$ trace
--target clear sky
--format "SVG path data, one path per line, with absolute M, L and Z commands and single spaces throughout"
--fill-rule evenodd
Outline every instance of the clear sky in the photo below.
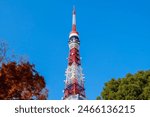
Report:
M 150 1 L 148 0 L 0 0 L 0 39 L 6 40 L 10 49 L 13 49 L 16 54 L 24 55 L 28 55 L 30 62 L 35 64 L 38 72 L 45 77 L 47 86 L 49 90 L 49 99 L 60 99 L 63 95 L 62 91 L 64 87 L 65 71 L 67 67 L 68 47 L 68 37 L 71 30 L 72 10 L 73 5 L 76 5 L 77 21 L 77 29 L 80 35 L 80 39 L 81 43 L 80 48 L 80 53 L 82 60 L 83 73 L 85 74 L 85 81 L 86 94 L 88 99 L 96 99 L 102 90 L 105 82 L 109 81 L 112 78 L 124 77 L 128 73 L 134 73 L 140 70 L 146 70 L 150 69 Z

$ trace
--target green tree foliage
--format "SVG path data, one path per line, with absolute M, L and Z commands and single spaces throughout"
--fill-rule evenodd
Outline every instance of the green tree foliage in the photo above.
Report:
M 39 75 L 39 73 L 35 70 L 34 65 L 29 64 L 28 62 L 26 63 L 18 63 L 18 64 L 15 62 L 9 62 L 6 64 L 5 62 L 5 64 L 3 63 L 0 70 L 0 99 L 3 100 L 19 100 L 17 99 L 25 100 L 42 99 L 40 100 L 47 99 L 48 93 L 46 87 L 45 89 L 46 85 L 43 77 Z
M 123 78 L 113 79 L 106 83 L 101 94 L 102 99 L 107 100 L 150 100 L 150 70 L 148 71 L 140 71 L 134 74 L 128 74 Z
M 97 100 L 101 100 L 101 97 L 99 96 L 95 99 Z

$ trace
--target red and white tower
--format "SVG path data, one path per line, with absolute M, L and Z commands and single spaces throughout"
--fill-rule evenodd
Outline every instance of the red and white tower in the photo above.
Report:
M 72 19 L 72 31 L 70 32 L 69 39 L 69 51 L 70 49 L 69 53 L 68 62 L 68 66 L 66 70 L 66 77 L 65 84 L 64 95 L 63 99 L 66 100 L 85 100 L 86 98 L 84 86 L 84 78 L 82 72 L 80 57 L 79 52 L 79 48 L 80 44 L 79 35 L 76 29 L 76 13 L 75 8 L 73 8 Z

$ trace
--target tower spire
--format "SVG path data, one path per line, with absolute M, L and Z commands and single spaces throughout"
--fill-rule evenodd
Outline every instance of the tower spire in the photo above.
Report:
M 73 6 L 72 19 L 72 32 L 76 32 L 76 13 L 75 6 Z
M 69 38 L 73 35 L 79 36 L 78 35 L 78 33 L 76 29 L 76 13 L 75 6 L 73 6 L 72 15 L 72 28 L 71 32 L 69 36 Z

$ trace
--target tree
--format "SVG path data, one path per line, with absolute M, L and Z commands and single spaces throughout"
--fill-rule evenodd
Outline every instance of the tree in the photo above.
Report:
M 6 42 L 4 41 L 0 41 L 0 64 L 1 64 L 7 61 L 7 59 L 6 55 L 8 50 L 8 46 Z
M 28 56 L 26 55 L 17 55 L 13 52 L 15 51 L 10 51 L 10 48 L 9 50 L 8 45 L 6 41 L 2 40 L 0 40 L 0 67 L 4 62 L 5 64 L 11 61 L 15 61 L 17 63 L 23 63 L 24 61 L 24 63 L 28 62 Z
M 114 78 L 109 81 L 110 82 L 105 83 L 105 85 L 101 94 L 102 99 L 107 100 L 150 100 L 150 70 L 146 71 L 140 71 L 134 74 L 128 74 L 123 78 L 114 79 Z
M 0 99 L 9 100 L 25 100 L 42 99 L 47 99 L 48 93 L 47 89 L 44 87 L 46 87 L 45 82 L 43 76 L 40 76 L 38 72 L 35 69 L 33 64 L 32 66 L 29 62 L 25 63 L 21 63 L 17 64 L 16 62 L 9 62 L 6 64 L 3 63 L 1 68 L 0 71 Z

